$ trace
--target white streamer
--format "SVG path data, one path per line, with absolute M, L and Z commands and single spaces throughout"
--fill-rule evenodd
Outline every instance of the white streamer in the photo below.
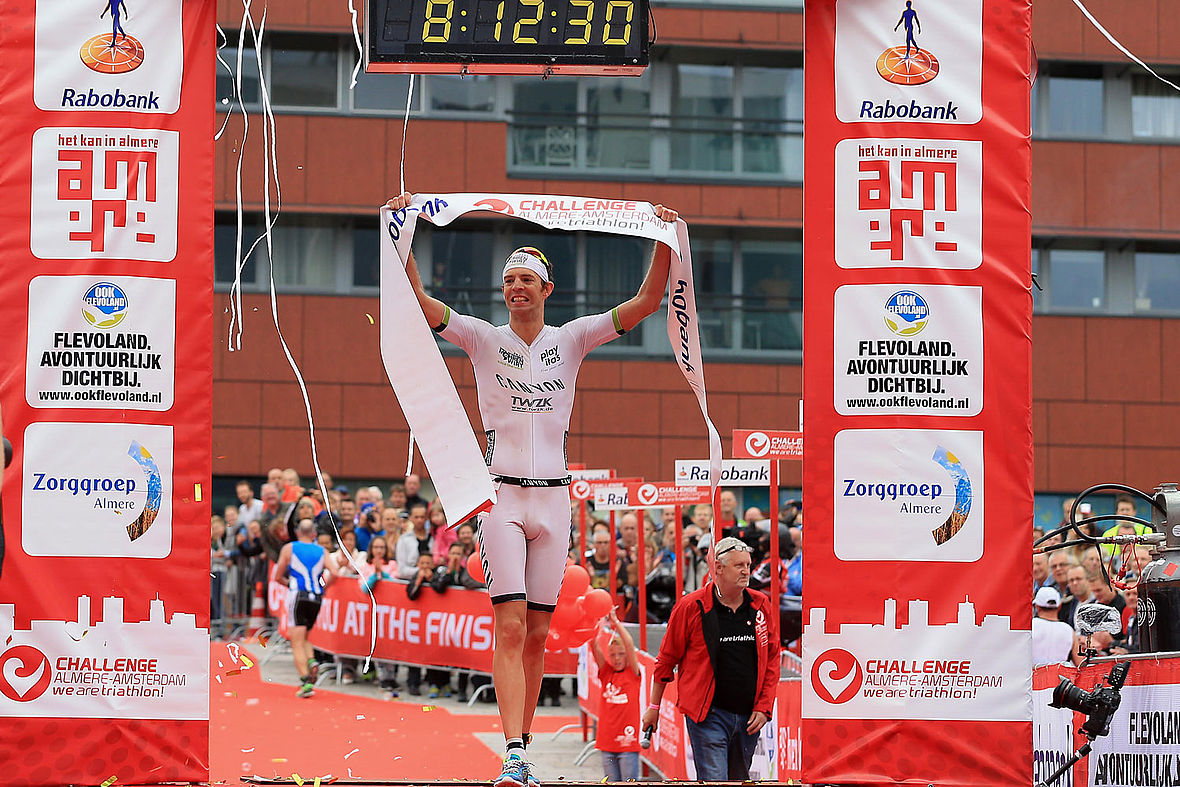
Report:
M 1180 86 L 1163 77 L 1125 47 L 1111 34 L 1105 29 L 1101 23 L 1097 20 L 1080 0 L 1073 0 L 1075 5 L 1098 31 L 1117 49 L 1134 62 L 1143 68 L 1156 79 L 1180 92 Z
M 264 239 L 268 257 L 269 295 L 272 319 L 283 352 L 301 391 L 308 427 L 312 458 L 317 485 L 326 504 L 329 498 L 318 458 L 314 419 L 308 390 L 299 366 L 291 353 L 280 326 L 273 269 L 273 229 L 281 212 L 281 189 L 278 175 L 276 122 L 263 69 L 262 47 L 267 11 L 265 7 L 260 22 L 256 29 L 250 10 L 251 0 L 243 0 L 244 12 L 240 30 L 235 84 L 244 125 L 236 172 L 237 234 L 235 246 L 236 259 L 235 280 L 231 295 L 232 311 L 230 331 L 236 330 L 229 343 L 230 350 L 240 349 L 243 322 L 241 304 L 241 273 L 246 261 Z M 262 235 L 255 240 L 246 254 L 242 255 L 243 204 L 241 172 L 249 126 L 248 117 L 241 99 L 242 52 L 247 24 L 254 38 L 263 116 L 263 181 L 264 226 Z M 376 601 L 371 589 L 366 586 L 365 590 L 371 601 L 370 649 L 363 668 L 367 670 L 375 648 L 376 628 Z M 345 548 L 334 518 L 329 511 L 329 519 L 338 543 L 353 570 L 359 575 L 361 570 L 354 558 Z M 270 190 L 272 176 L 274 181 L 275 205 L 272 215 Z
M 218 43 L 215 56 L 218 63 L 225 68 L 230 77 L 234 78 L 234 72 L 224 60 L 222 57 L 221 52 L 228 43 L 228 39 L 223 30 L 219 24 L 215 24 L 215 28 L 218 36 Z M 215 135 L 214 141 L 218 141 L 223 134 L 233 113 L 233 103 L 227 101 L 229 108 L 226 113 L 225 118 L 221 127 Z M 238 96 L 236 81 L 232 83 L 235 89 L 234 98 Z
M 349 0 L 348 4 L 348 8 L 351 18 L 351 22 L 354 39 L 357 50 L 357 61 L 351 73 L 350 89 L 355 88 L 357 81 L 357 76 L 363 64 L 363 59 L 364 55 L 362 42 L 358 27 L 358 14 L 354 4 L 354 0 Z
M 408 91 L 405 110 L 401 143 L 400 168 L 400 180 L 399 195 L 405 192 L 404 168 L 406 139 L 415 81 L 415 74 L 411 73 L 409 77 Z M 408 453 L 405 476 L 409 476 L 412 470 L 415 451 L 415 439 L 412 425 L 409 430 Z

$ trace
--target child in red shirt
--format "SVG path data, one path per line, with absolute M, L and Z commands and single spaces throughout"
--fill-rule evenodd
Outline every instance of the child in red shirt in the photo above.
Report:
M 608 615 L 614 634 L 604 655 L 596 637 L 591 640 L 591 649 L 599 669 L 599 679 L 602 689 L 595 747 L 600 751 L 607 781 L 614 782 L 638 779 L 640 670 L 633 641 L 612 610 Z

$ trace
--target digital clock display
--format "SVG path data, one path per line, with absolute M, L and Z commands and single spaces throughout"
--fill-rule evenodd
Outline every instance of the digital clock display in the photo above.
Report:
M 648 0 L 368 0 L 367 28 L 367 71 L 506 73 L 593 73 L 640 74 L 648 61 Z

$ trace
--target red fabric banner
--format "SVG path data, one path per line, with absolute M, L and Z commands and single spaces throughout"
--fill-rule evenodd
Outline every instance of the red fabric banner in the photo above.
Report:
M 3 551 L 0 564 L 0 751 L 6 785 L 97 784 L 117 775 L 120 784 L 208 779 L 209 504 L 211 408 L 213 236 L 214 3 L 209 0 L 158 0 L 129 9 L 121 0 L 87 6 L 62 0 L 10 0 L 0 30 L 0 132 L 8 153 L 0 162 L 0 295 L 7 307 L 0 312 L 0 387 L 4 432 L 15 448 L 3 485 Z
M 1031 6 L 1028 0 L 963 0 L 952 3 L 808 0 L 806 7 L 805 273 L 805 436 L 804 493 L 808 515 L 805 576 L 803 717 L 807 726 L 803 780 L 857 784 L 1026 785 L 1031 783 L 1029 535 L 1032 522 L 1030 163 Z M 827 579 L 855 576 L 856 592 L 835 591 Z
M 380 581 L 373 589 L 372 600 L 357 581 L 344 578 L 327 587 L 319 616 L 309 635 L 310 642 L 319 649 L 338 655 L 361 658 L 369 655 L 373 625 L 377 632 L 372 658 L 426 666 L 457 668 L 491 674 L 494 633 L 492 607 L 486 591 L 449 588 L 442 594 L 426 586 L 414 601 L 406 595 L 407 584 L 395 581 Z M 577 656 L 568 651 L 546 652 L 545 667 L 547 675 L 575 675 L 577 667 Z M 280 603 L 280 615 L 286 614 L 286 598 Z

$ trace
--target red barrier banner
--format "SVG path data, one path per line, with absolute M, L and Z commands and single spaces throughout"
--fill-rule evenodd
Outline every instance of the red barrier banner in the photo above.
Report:
M 442 594 L 426 586 L 414 601 L 407 597 L 407 584 L 396 581 L 380 581 L 373 589 L 373 599 L 365 592 L 359 580 L 339 579 L 327 587 L 316 625 L 309 631 L 309 641 L 317 648 L 337 655 L 364 658 L 370 654 L 371 634 L 375 625 L 376 643 L 371 655 L 375 659 L 427 666 L 445 667 L 491 673 L 494 644 L 494 627 L 492 607 L 486 591 L 451 587 Z M 546 675 L 576 675 L 577 656 L 569 650 L 545 653 Z M 280 615 L 286 615 L 286 598 L 280 604 Z
M 734 429 L 732 434 L 733 438 L 733 451 L 735 458 L 782 460 L 799 460 L 803 458 L 803 433 L 796 431 L 768 430 L 752 430 Z
M 1180 677 L 1180 657 L 1154 658 L 1149 656 L 1133 659 L 1118 709 L 1111 718 L 1110 734 L 1098 738 L 1093 744 L 1093 751 L 1057 783 L 1058 787 L 1161 787 L 1180 784 Z M 1057 770 L 1086 739 L 1075 733 L 1088 718 L 1070 710 L 1047 707 L 1062 676 L 1083 690 L 1090 691 L 1103 682 L 1113 662 L 1090 664 L 1082 669 L 1061 665 L 1036 668 L 1034 675 L 1035 778 L 1039 783 Z
M 830 592 L 820 583 L 805 594 L 803 714 L 808 730 L 803 764 L 805 782 L 866 784 L 1029 785 L 1032 772 L 1029 596 L 1014 589 L 1031 587 L 1027 534 L 1032 518 L 1030 167 L 1031 4 L 1026 0 L 958 0 L 953 3 L 807 0 L 805 187 L 805 436 L 804 491 L 809 523 L 803 574 L 815 578 L 856 575 L 856 593 Z
M 5 474 L 0 568 L 0 752 L 4 785 L 99 784 L 117 775 L 120 784 L 208 780 L 208 712 L 209 530 L 213 245 L 214 9 L 212 0 L 76 3 L 65 0 L 8 0 L 0 30 L 0 130 L 7 152 L 0 164 L 0 295 L 6 307 L 0 313 L 0 388 L 4 433 L 14 444 L 14 459 Z

